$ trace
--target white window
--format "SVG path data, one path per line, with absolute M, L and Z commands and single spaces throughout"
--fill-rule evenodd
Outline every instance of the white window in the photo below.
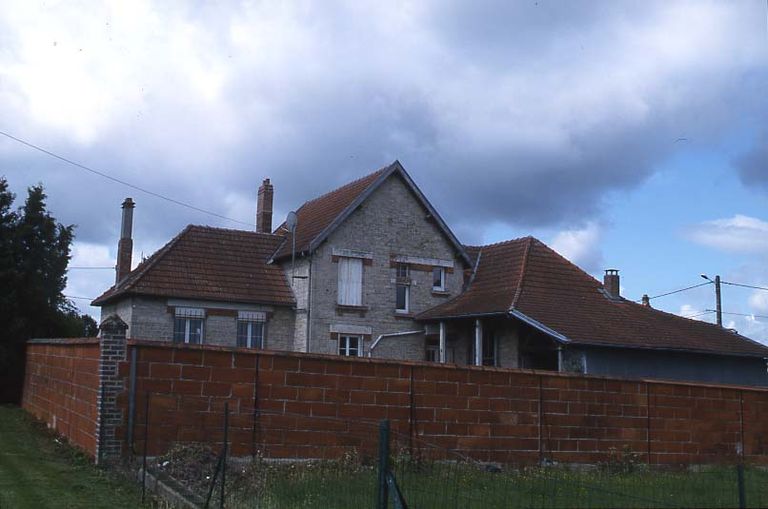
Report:
M 406 263 L 397 263 L 396 268 L 396 312 L 407 313 L 410 309 L 410 290 L 409 265 Z
M 355 335 L 339 335 L 339 355 L 356 357 L 361 355 L 361 349 L 362 343 L 361 336 Z
M 205 314 L 203 309 L 195 308 L 176 307 L 175 313 L 173 339 L 174 343 L 201 344 L 203 341 L 204 320 Z
M 362 282 L 363 260 L 359 258 L 340 257 L 338 265 L 338 304 L 350 306 L 362 306 Z
M 406 313 L 409 311 L 410 301 L 410 286 L 406 284 L 402 283 L 396 283 L 396 312 L 402 312 Z
M 262 312 L 248 312 L 242 311 L 238 313 L 237 328 L 237 346 L 251 348 L 264 348 L 264 341 L 266 325 L 266 314 Z
M 445 282 L 445 268 L 441 267 L 434 267 L 432 271 L 432 287 L 434 291 L 445 291 L 446 287 Z

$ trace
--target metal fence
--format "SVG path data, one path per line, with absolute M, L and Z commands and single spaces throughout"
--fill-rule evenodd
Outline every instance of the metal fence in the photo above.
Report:
M 424 440 L 405 430 L 391 429 L 388 421 L 377 422 L 318 415 L 294 415 L 287 411 L 261 411 L 249 421 L 228 406 L 200 413 L 192 434 L 180 423 L 169 418 L 170 412 L 185 413 L 183 397 L 170 407 L 167 400 L 146 392 L 137 408 L 144 408 L 134 430 L 133 458 L 145 468 L 141 472 L 176 484 L 202 507 L 259 508 L 465 508 L 641 508 L 692 507 L 701 508 L 768 507 L 768 471 L 748 465 L 732 464 L 654 468 L 642 463 L 633 451 L 621 450 L 597 465 L 568 466 L 548 463 L 532 466 L 510 462 L 484 463 Z M 152 436 L 164 438 L 162 450 L 158 450 Z

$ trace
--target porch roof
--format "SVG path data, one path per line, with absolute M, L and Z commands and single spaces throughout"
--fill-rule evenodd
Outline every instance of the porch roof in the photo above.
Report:
M 418 315 L 417 319 L 424 321 L 506 314 L 541 325 L 540 329 L 565 341 L 576 344 L 616 347 L 692 351 L 715 354 L 768 357 L 768 347 L 739 334 L 706 322 L 688 319 L 638 304 L 622 298 L 616 299 L 609 296 L 601 283 L 535 238 L 528 237 L 495 244 L 467 249 L 477 260 L 473 278 L 464 292 L 455 298 Z

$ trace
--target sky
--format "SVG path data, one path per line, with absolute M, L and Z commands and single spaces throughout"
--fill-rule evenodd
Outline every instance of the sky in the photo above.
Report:
M 245 229 L 254 223 L 257 185 L 268 176 L 275 186 L 275 223 L 303 202 L 399 159 L 463 243 L 482 244 L 533 234 L 599 279 L 604 268 L 620 268 L 622 295 L 634 300 L 706 282 L 699 274 L 720 275 L 726 282 L 768 287 L 768 3 L 764 0 L 604 2 L 522 1 L 187 2 L 143 0 L 108 2 L 6 0 L 0 4 L 0 131 L 130 184 L 216 214 L 206 214 L 122 185 L 0 135 L 0 171 L 22 203 L 27 186 L 43 183 L 52 213 L 61 223 L 77 225 L 71 267 L 114 267 L 122 201 L 128 195 L 137 203 L 134 221 L 134 265 L 159 248 L 188 223 Z M 768 291 L 723 285 L 724 325 L 768 344 Z M 650 301 L 658 309 L 713 322 L 714 289 L 709 285 Z M 112 269 L 71 269 L 66 290 L 82 310 L 99 317 L 88 301 L 113 284 Z

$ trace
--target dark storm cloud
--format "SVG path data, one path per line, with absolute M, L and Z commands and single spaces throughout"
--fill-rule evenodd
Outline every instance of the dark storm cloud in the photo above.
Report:
M 761 4 L 661 2 L 634 7 L 619 2 L 534 2 L 429 3 L 334 7 L 249 5 L 239 8 L 174 10 L 160 4 L 135 13 L 97 13 L 70 26 L 71 34 L 54 33 L 59 45 L 40 49 L 17 30 L 19 9 L 2 13 L 13 50 L 7 69 L 22 69 L 0 86 L 0 114 L 27 137 L 72 158 L 159 193 L 246 222 L 252 221 L 256 190 L 262 178 L 271 177 L 276 187 L 276 213 L 282 214 L 313 197 L 399 158 L 452 226 L 470 242 L 481 240 L 482 225 L 499 222 L 522 227 L 579 225 L 599 215 L 605 193 L 637 186 L 677 149 L 673 141 L 684 136 L 702 146 L 718 142 L 750 114 L 766 86 Z M 15 190 L 38 181 L 45 183 L 53 207 L 61 221 L 78 224 L 78 240 L 112 246 L 116 241 L 120 203 L 126 195 L 136 199 L 136 239 L 155 249 L 187 223 L 245 227 L 163 202 L 0 140 L 0 161 Z M 78 70 L 81 42 L 88 56 L 79 74 L 53 76 L 35 66 L 61 58 Z M 748 182 L 765 182 L 759 167 L 761 155 L 745 157 L 742 176 Z M 32 12 L 38 31 L 46 36 L 45 14 Z M 90 41 L 77 39 L 92 26 L 101 26 Z

